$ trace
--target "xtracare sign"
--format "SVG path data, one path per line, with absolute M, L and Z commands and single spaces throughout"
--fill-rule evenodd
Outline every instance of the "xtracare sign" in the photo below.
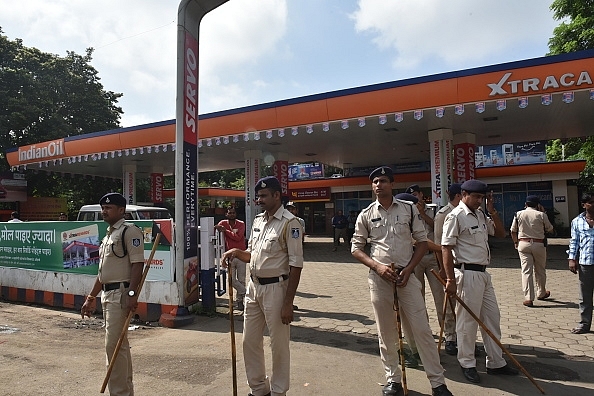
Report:
M 490 90 L 489 96 L 492 97 L 501 95 L 516 94 L 524 94 L 543 93 L 548 90 L 556 90 L 562 88 L 587 88 L 592 87 L 592 79 L 589 71 L 582 71 L 578 73 L 568 72 L 558 75 L 549 75 L 544 78 L 531 77 L 522 79 L 518 78 L 514 78 L 513 72 L 508 72 L 503 75 L 498 82 L 486 84 Z

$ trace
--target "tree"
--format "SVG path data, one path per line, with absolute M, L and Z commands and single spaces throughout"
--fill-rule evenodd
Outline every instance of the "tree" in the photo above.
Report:
M 559 26 L 555 28 L 553 37 L 549 39 L 549 55 L 555 55 L 594 48 L 594 0 L 554 0 L 550 8 L 554 11 L 554 19 L 563 21 Z M 594 188 L 594 136 L 583 138 L 568 139 L 563 141 L 558 139 L 550 142 L 547 151 L 547 161 L 557 161 L 565 159 L 585 159 L 587 164 L 578 181 L 579 185 L 590 190 Z
M 549 41 L 549 55 L 554 55 L 572 52 L 594 48 L 594 0 L 554 0 L 550 8 L 554 13 L 554 19 L 559 20 L 568 19 L 568 22 L 564 21 L 557 27 L 553 30 L 554 36 Z
M 123 94 L 105 90 L 100 82 L 97 70 L 91 65 L 93 48 L 86 49 L 86 55 L 79 55 L 70 51 L 63 57 L 24 46 L 21 39 L 9 40 L 0 27 L 0 172 L 7 171 L 9 167 L 4 154 L 8 148 L 20 146 L 87 133 L 118 128 L 120 117 L 123 112 L 116 102 Z M 105 180 L 98 186 L 97 180 L 86 178 L 78 178 L 75 186 L 72 179 L 28 171 L 29 193 L 35 196 L 63 196 L 73 200 L 72 205 L 77 207 L 84 203 L 95 202 L 98 198 L 96 188 L 103 188 L 104 193 L 119 188 L 120 184 L 113 181 Z

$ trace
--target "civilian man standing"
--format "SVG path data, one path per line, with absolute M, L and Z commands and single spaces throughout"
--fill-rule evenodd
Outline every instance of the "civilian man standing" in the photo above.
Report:
M 220 221 L 214 228 L 224 233 L 225 239 L 225 249 L 228 250 L 235 248 L 242 250 L 246 248 L 245 237 L 245 223 L 237 219 L 237 215 L 235 207 L 229 206 L 226 213 L 226 219 Z M 237 310 L 244 311 L 244 299 L 246 292 L 246 263 L 236 258 L 230 262 L 233 277 L 232 282 L 232 286 L 236 289 L 237 293 L 236 299 L 237 303 Z
M 344 216 L 342 210 L 338 210 L 336 214 L 332 219 L 332 225 L 334 229 L 334 244 L 333 251 L 336 251 L 338 246 L 340 245 L 340 238 L 342 237 L 346 245 L 347 241 L 347 235 L 348 217 Z
M 569 257 L 569 268 L 571 272 L 579 275 L 580 297 L 580 301 L 579 306 L 581 319 L 577 327 L 570 331 L 575 334 L 581 334 L 588 333 L 591 328 L 593 309 L 594 277 L 594 193 L 590 192 L 582 195 L 581 201 L 584 211 L 571 221 L 571 238 L 568 251 Z
M 247 378 L 251 391 L 250 396 L 278 395 L 285 395 L 289 388 L 290 372 L 290 324 L 293 320 L 293 302 L 300 278 L 303 262 L 303 256 L 301 236 L 303 231 L 299 221 L 287 210 L 283 208 L 281 199 L 282 193 L 280 182 L 273 176 L 260 179 L 255 186 L 257 201 L 264 212 L 255 217 L 246 251 L 234 248 L 224 253 L 222 258 L 224 264 L 237 258 L 250 264 L 250 276 L 245 301 L 243 340 L 243 352 Z M 272 373 L 270 378 L 266 375 L 263 345 L 263 334 L 266 326 L 268 327 L 272 352 Z
M 553 227 L 544 210 L 540 210 L 541 206 L 538 196 L 530 195 L 526 198 L 525 209 L 517 212 L 512 221 L 510 230 L 512 239 L 520 257 L 522 273 L 522 286 L 524 297 L 523 306 L 532 307 L 535 296 L 540 300 L 544 300 L 550 296 L 550 291 L 546 291 L 546 265 L 547 253 L 545 243 L 545 232 L 553 232 Z M 536 286 L 536 296 L 534 290 L 533 275 Z
M 398 367 L 398 336 L 394 306 L 397 293 L 403 327 L 408 330 L 414 329 L 417 348 L 426 373 L 431 385 L 433 396 L 447 396 L 452 395 L 445 384 L 444 373 L 428 321 L 426 308 L 421 292 L 421 285 L 418 279 L 412 275 L 415 267 L 427 251 L 427 236 L 416 206 L 404 201 L 398 200 L 392 196 L 394 178 L 392 170 L 384 165 L 370 173 L 371 186 L 377 200 L 362 211 L 358 216 L 351 249 L 353 256 L 362 263 L 370 268 L 368 279 L 372 304 L 377 325 L 381 360 L 384 366 L 387 384 L 383 388 L 383 396 L 400 396 L 404 394 L 401 382 L 401 373 Z M 370 255 L 365 254 L 364 249 L 370 238 Z M 417 242 L 413 253 L 413 238 Z M 395 269 L 390 268 L 395 263 Z
M 500 320 L 500 312 L 490 274 L 485 271 L 490 262 L 489 234 L 499 238 L 505 238 L 505 229 L 493 204 L 492 196 L 488 194 L 486 206 L 490 219 L 480 208 L 487 193 L 487 184 L 477 180 L 468 180 L 461 185 L 462 198 L 458 206 L 447 215 L 443 228 L 442 245 L 443 260 L 447 278 L 446 292 L 450 294 L 457 293 L 462 300 L 480 319 L 496 338 L 501 339 Z M 457 320 L 456 327 L 458 352 L 457 356 L 464 375 L 469 382 L 480 383 L 480 378 L 476 369 L 475 346 L 478 323 L 459 303 L 457 310 Z M 481 328 L 481 332 L 486 354 L 487 374 L 500 375 L 517 375 L 518 371 L 507 364 L 497 343 Z
M 105 195 L 100 199 L 101 211 L 104 221 L 109 224 L 106 236 L 102 240 L 99 252 L 99 267 L 98 274 L 93 287 L 81 308 L 81 317 L 90 316 L 94 312 L 96 295 L 102 290 L 101 301 L 105 323 L 105 337 L 106 365 L 109 366 L 129 311 L 135 311 L 138 305 L 136 291 L 142 277 L 144 262 L 144 239 L 142 231 L 132 223 L 126 223 L 124 218 L 126 205 L 126 199 L 120 193 L 110 193 Z M 124 338 L 112 370 L 108 384 L 110 396 L 134 396 L 132 363 L 129 343 L 126 335 Z

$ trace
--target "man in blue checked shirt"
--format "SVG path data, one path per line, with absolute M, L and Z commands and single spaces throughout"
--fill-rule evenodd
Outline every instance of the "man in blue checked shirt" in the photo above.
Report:
M 585 211 L 571 221 L 571 238 L 568 251 L 569 267 L 570 271 L 578 274 L 580 287 L 580 301 L 579 306 L 581 319 L 578 325 L 570 331 L 577 334 L 589 333 L 591 327 L 593 308 L 594 278 L 594 193 L 590 192 L 582 194 L 581 202 Z

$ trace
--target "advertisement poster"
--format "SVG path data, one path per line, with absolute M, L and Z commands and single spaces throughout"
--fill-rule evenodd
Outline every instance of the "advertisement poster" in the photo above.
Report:
M 546 162 L 546 141 L 536 141 L 534 142 L 529 142 L 483 146 L 476 146 L 475 155 L 475 168 L 511 165 L 517 165 L 541 163 Z
M 301 164 L 293 165 L 289 166 L 289 181 L 293 181 L 324 178 L 324 168 L 323 164 L 316 164 Z
M 96 275 L 98 271 L 99 259 L 99 246 L 108 229 L 105 222 L 22 222 L 20 223 L 0 223 L 0 266 L 59 272 Z M 158 246 L 147 277 L 148 280 L 173 281 L 173 253 L 167 240 L 171 240 L 172 235 L 168 235 Z M 142 229 L 144 236 L 145 262 L 149 258 L 152 247 L 152 240 L 159 228 L 151 221 L 137 221 L 133 223 Z

